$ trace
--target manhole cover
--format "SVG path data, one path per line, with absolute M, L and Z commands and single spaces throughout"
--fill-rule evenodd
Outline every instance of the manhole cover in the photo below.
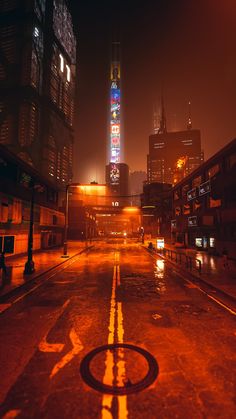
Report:
M 150 353 L 142 348 L 130 344 L 118 343 L 116 344 L 112 344 L 104 345 L 95 349 L 88 353 L 82 361 L 80 367 L 80 372 L 82 377 L 86 384 L 98 391 L 104 393 L 116 395 L 120 395 L 131 394 L 143 390 L 152 384 L 158 376 L 159 368 L 156 360 Z M 95 371 L 94 364 L 96 356 L 101 371 L 101 365 L 105 364 L 98 358 L 102 356 L 104 362 L 107 351 L 113 354 L 114 363 L 111 367 L 113 375 L 112 384 L 108 384 L 103 380 L 101 372 L 99 375 L 99 380 L 95 375 Z M 133 363 L 132 373 L 131 373 L 125 369 L 125 377 L 123 372 L 123 385 L 119 385 L 117 377 L 114 376 L 119 375 L 119 365 L 122 361 L 119 357 L 119 351 L 122 351 L 122 356 L 123 362 L 127 364 L 127 358 L 129 358 L 129 364 Z M 144 370 L 144 376 L 141 380 L 137 381 L 137 369 L 139 373 L 138 379 Z M 138 362 L 136 361 L 140 358 Z

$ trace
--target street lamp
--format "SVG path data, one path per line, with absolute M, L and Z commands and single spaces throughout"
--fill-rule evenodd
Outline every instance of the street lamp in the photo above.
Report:
M 65 217 L 64 236 L 64 249 L 62 257 L 67 258 L 69 257 L 68 252 L 67 254 L 68 248 L 67 238 L 68 232 L 68 218 L 69 200 L 69 188 L 72 187 L 76 187 L 80 186 L 80 183 L 73 183 L 66 185 L 66 198 L 65 213 Z
M 35 191 L 39 192 L 43 192 L 44 191 L 44 187 L 39 184 L 35 184 L 35 180 L 31 179 L 30 184 L 31 193 L 30 212 L 30 219 L 28 237 L 27 259 L 27 260 L 26 264 L 25 262 L 24 274 L 28 275 L 34 273 L 35 271 L 35 267 L 33 259 L 33 237 L 34 217 L 34 205 Z
M 34 214 L 34 203 L 35 185 L 33 179 L 31 182 L 31 194 L 30 213 L 30 219 L 28 237 L 28 241 L 27 258 L 27 262 L 25 263 L 24 274 L 29 275 L 27 274 L 32 274 L 35 270 L 33 258 L 33 234 Z

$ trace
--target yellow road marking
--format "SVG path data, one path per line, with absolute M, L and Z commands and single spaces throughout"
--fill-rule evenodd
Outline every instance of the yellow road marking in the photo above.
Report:
M 63 349 L 65 345 L 61 343 L 48 343 L 46 340 L 46 336 L 45 336 L 40 343 L 38 349 L 42 352 L 61 352 Z
M 50 375 L 50 378 L 52 378 L 67 364 L 83 349 L 83 346 L 74 328 L 73 327 L 70 331 L 69 336 L 73 347 L 72 350 L 62 357 L 60 361 L 55 364 Z M 39 345 L 38 347 L 40 351 L 45 352 L 57 353 L 62 352 L 65 346 L 65 344 L 61 343 L 48 343 L 47 340 L 47 334 L 42 340 Z M 69 298 L 63 305 L 61 310 L 59 311 L 63 312 L 71 300 Z
M 54 367 L 50 375 L 50 378 L 52 378 L 67 364 L 83 349 L 83 346 L 74 328 L 72 328 L 69 335 L 71 342 L 73 346 L 73 349 L 64 356 L 62 358 Z
M 113 272 L 112 290 L 110 304 L 110 309 L 108 344 L 114 344 L 116 335 L 118 343 L 123 343 L 124 330 L 123 325 L 122 302 L 116 302 L 116 292 L 117 286 L 120 286 L 120 267 L 117 263 L 119 260 L 119 253 L 115 253 L 115 263 Z M 103 382 L 104 383 L 112 385 L 114 378 L 114 357 L 111 351 L 106 351 L 105 370 Z M 102 419 L 113 419 L 113 415 L 111 409 L 114 396 L 113 395 L 103 394 L 101 416 Z M 125 369 L 124 352 L 123 348 L 119 348 L 118 354 L 117 371 L 118 371 L 117 378 L 118 385 L 122 386 L 125 378 Z M 118 419 L 128 419 L 127 399 L 127 395 L 122 396 L 118 396 Z M 117 323 L 117 330 L 115 327 Z
M 48 343 L 47 340 L 47 335 L 45 335 L 40 343 L 39 342 L 38 349 L 42 352 L 60 352 L 63 350 L 64 346 L 64 344 L 60 343 Z M 68 305 L 70 301 L 70 299 L 68 299 L 68 301 L 67 299 L 61 308 L 60 308 L 58 317 L 61 315 Z

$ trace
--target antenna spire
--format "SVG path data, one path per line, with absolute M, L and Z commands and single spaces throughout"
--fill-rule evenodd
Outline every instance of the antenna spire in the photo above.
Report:
M 156 104 L 154 104 L 153 107 L 153 126 L 154 134 L 157 134 L 159 129 L 159 127 L 158 114 Z
M 189 100 L 188 107 L 188 118 L 187 129 L 190 130 L 192 129 L 192 125 L 191 112 L 191 103 Z
M 160 126 L 158 130 L 158 134 L 159 134 L 163 133 L 162 134 L 167 132 L 166 120 L 164 104 L 163 94 L 161 97 L 161 111 Z

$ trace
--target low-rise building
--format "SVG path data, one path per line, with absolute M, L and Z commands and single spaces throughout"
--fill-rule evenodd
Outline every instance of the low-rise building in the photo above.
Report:
M 33 246 L 34 250 L 47 248 L 62 245 L 63 239 L 65 220 L 64 212 L 59 211 L 59 188 L 40 174 L 32 167 L 16 156 L 5 147 L 0 144 L 0 251 L 4 251 L 8 254 L 18 254 L 27 252 L 29 227 L 31 216 L 31 211 L 32 199 L 34 203 L 33 219 L 34 223 Z
M 223 249 L 227 249 L 230 257 L 236 257 L 236 138 L 204 163 L 184 179 L 173 187 L 173 214 L 171 222 L 171 227 L 172 241 L 182 243 L 187 246 L 193 247 L 210 251 L 217 254 L 221 254 Z

